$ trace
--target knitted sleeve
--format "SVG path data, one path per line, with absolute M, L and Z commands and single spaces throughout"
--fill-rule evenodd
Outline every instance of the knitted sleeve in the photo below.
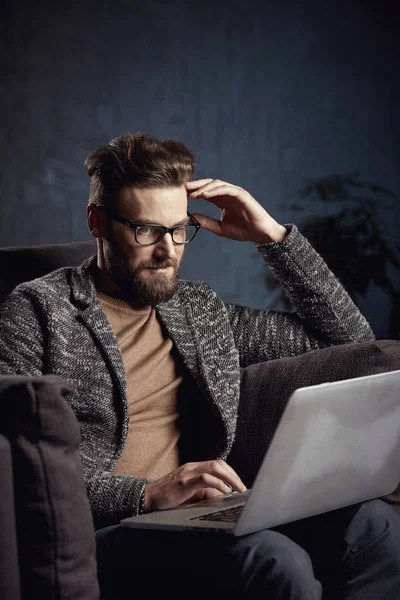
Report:
M 285 239 L 281 242 L 258 246 L 258 249 L 282 285 L 294 308 L 294 312 L 278 312 L 270 310 L 258 310 L 236 305 L 228 304 L 227 308 L 237 347 L 239 351 L 241 367 L 284 356 L 292 356 L 331 345 L 366 341 L 375 339 L 371 328 L 341 284 L 327 266 L 322 258 L 301 234 L 295 225 L 287 225 L 288 233 Z
M 121 519 L 140 514 L 140 506 L 141 498 L 145 487 L 149 479 L 130 476 L 131 475 L 119 475 L 97 469 L 90 469 L 83 467 L 87 493 L 92 510 L 95 528 L 99 528 L 119 523 Z

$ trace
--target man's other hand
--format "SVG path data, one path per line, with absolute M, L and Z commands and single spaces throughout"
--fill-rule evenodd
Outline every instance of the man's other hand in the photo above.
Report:
M 236 472 L 223 460 L 213 460 L 200 462 L 187 463 L 163 477 L 159 479 L 146 484 L 145 492 L 144 513 L 174 508 L 185 503 L 201 501 L 234 491 L 245 492 L 246 488 Z
M 265 210 L 247 191 L 240 187 L 217 179 L 199 179 L 184 184 L 191 199 L 203 198 L 218 207 L 222 211 L 220 220 L 198 213 L 192 215 L 198 220 L 202 227 L 220 236 L 239 241 L 250 241 L 257 244 L 263 244 L 282 241 L 286 235 L 287 230 L 270 216 Z

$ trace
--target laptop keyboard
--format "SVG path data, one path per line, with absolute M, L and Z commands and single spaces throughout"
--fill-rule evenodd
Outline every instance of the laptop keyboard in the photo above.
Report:
M 204 514 L 196 517 L 192 517 L 188 520 L 196 520 L 232 522 L 237 522 L 244 508 L 245 504 L 244 502 L 243 504 L 210 513 Z

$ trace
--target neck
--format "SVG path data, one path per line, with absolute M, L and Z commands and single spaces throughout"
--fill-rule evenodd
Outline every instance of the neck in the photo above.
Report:
M 112 278 L 108 271 L 103 267 L 98 265 L 94 274 L 95 284 L 97 290 L 103 293 L 116 298 L 122 298 L 123 295 L 119 287 Z
M 103 293 L 116 298 L 122 298 L 123 296 L 122 292 L 118 285 L 117 285 L 108 271 L 105 266 L 102 241 L 101 238 L 97 240 L 97 267 L 94 274 L 95 285 L 97 290 Z

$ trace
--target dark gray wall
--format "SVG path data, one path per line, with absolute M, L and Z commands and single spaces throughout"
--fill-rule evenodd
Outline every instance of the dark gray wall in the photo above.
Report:
M 87 153 L 122 132 L 140 130 L 161 137 L 179 137 L 197 153 L 197 176 L 219 177 L 247 188 L 279 221 L 286 222 L 300 218 L 289 210 L 290 195 L 297 190 L 303 178 L 357 170 L 366 178 L 399 193 L 399 137 L 398 26 L 393 2 L 295 1 L 155 1 L 139 2 L 124 0 L 51 4 L 7 1 L 3 6 L 1 63 L 4 85 L 0 100 L 2 123 L 0 142 L 1 171 L 0 202 L 0 246 L 49 243 L 89 239 L 84 218 L 89 183 L 82 166 Z M 188 250 L 183 277 L 207 280 L 226 300 L 258 307 L 270 306 L 275 299 L 267 293 L 263 283 L 264 265 L 252 246 L 219 239 L 204 231 Z M 385 336 L 388 302 L 382 293 L 372 289 L 362 306 L 378 336 Z M 396 239 L 400 209 L 395 203 L 384 210 L 385 230 L 387 237 Z

